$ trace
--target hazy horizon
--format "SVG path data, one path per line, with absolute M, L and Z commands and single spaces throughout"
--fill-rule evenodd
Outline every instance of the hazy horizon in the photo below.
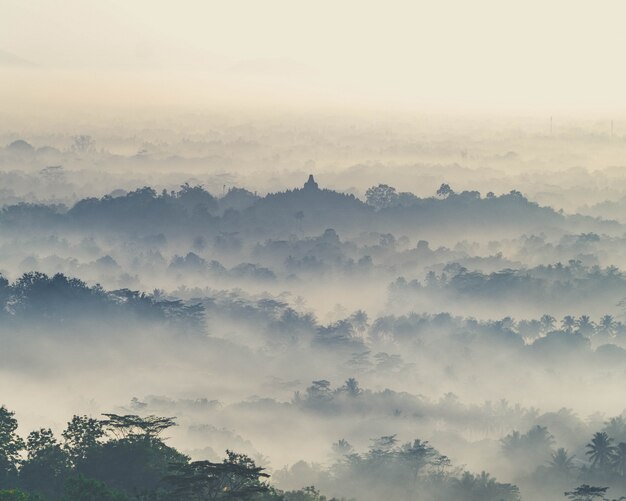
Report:
M 463 1 L 181 1 L 3 0 L 0 4 L 0 501 L 192 501 L 238 499 L 261 501 L 611 501 L 626 497 L 626 403 L 622 397 L 626 367 L 626 122 L 623 3 L 556 0 L 552 2 Z

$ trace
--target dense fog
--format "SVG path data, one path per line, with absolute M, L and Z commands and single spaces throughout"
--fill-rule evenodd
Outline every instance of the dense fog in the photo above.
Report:
M 290 2 L 285 0 L 214 2 L 97 2 L 65 0 L 56 3 L 7 0 L 0 7 L 0 501 L 190 501 L 235 499 L 266 501 L 615 501 L 626 498 L 626 112 L 623 105 L 623 6 L 611 0 L 597 8 L 563 0 L 505 7 L 503 2 Z
M 583 484 L 609 488 L 614 497 L 626 491 L 621 460 L 626 424 L 622 399 L 626 354 L 624 225 L 619 210 L 626 185 L 618 162 L 626 141 L 595 131 L 595 123 L 570 124 L 551 136 L 537 120 L 516 125 L 513 119 L 482 129 L 469 120 L 448 131 L 445 119 L 429 127 L 417 119 L 374 122 L 362 116 L 310 120 L 259 116 L 246 122 L 192 118 L 195 134 L 143 128 L 85 134 L 2 133 L 2 209 L 0 213 L 1 401 L 20 423 L 16 433 L 48 427 L 59 437 L 73 414 L 103 420 L 103 414 L 175 417 L 176 427 L 167 430 L 167 444 L 196 461 L 220 461 L 227 449 L 247 456 L 270 475 L 268 482 L 284 496 L 332 496 L 350 499 L 559 499 Z M 597 452 L 593 440 L 605 440 L 609 452 Z

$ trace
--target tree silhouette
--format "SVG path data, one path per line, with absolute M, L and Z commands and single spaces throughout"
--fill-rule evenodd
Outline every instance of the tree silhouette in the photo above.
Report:
M 599 487 L 591 486 L 587 484 L 583 484 L 575 489 L 574 491 L 566 492 L 563 494 L 567 497 L 572 501 L 593 501 L 597 499 L 604 499 L 604 495 L 608 489 L 607 487 Z
M 398 195 L 395 188 L 384 184 L 377 185 L 368 189 L 365 194 L 367 204 L 372 206 L 376 209 L 379 210 L 392 207 L 398 199 Z
M 606 469 L 611 464 L 615 448 L 612 444 L 613 441 L 606 432 L 596 432 L 594 435 L 590 443 L 586 444 L 587 451 L 586 453 L 592 462 L 592 468 Z
M 76 467 L 86 458 L 88 454 L 96 449 L 105 434 L 102 424 L 99 420 L 91 418 L 87 416 L 78 416 L 76 414 L 68 424 L 62 435 L 64 442 L 63 447 L 67 454 L 72 464 Z
M 436 195 L 441 198 L 446 198 L 454 194 L 454 192 L 448 183 L 443 183 L 438 189 L 436 192 Z
M 615 446 L 612 458 L 612 465 L 615 471 L 618 475 L 622 477 L 626 475 L 626 442 L 620 442 Z
M 574 467 L 573 460 L 574 456 L 569 456 L 567 452 L 564 448 L 560 448 L 553 454 L 549 463 L 549 468 L 554 471 L 561 474 L 565 475 L 569 475 L 571 471 Z
M 574 327 L 576 324 L 576 320 L 573 316 L 569 315 L 567 315 L 562 319 L 561 323 L 562 327 L 565 332 L 570 333 L 572 332 Z
M 20 452 L 25 448 L 25 443 L 16 432 L 18 425 L 17 421 L 14 417 L 14 413 L 9 411 L 6 407 L 2 406 L 0 408 L 0 488 L 8 487 L 14 482 L 17 474 L 17 469 L 20 459 Z
M 556 322 L 556 320 L 553 316 L 546 314 L 544 314 L 540 319 L 541 327 L 542 325 L 542 330 L 544 333 L 553 330 Z
M 617 327 L 617 323 L 612 315 L 607 314 L 602 317 L 599 323 L 599 328 L 600 326 L 601 331 L 609 336 L 614 336 L 616 327 Z
M 269 492 L 269 486 L 261 480 L 270 476 L 264 472 L 264 468 L 259 467 L 247 456 L 227 451 L 227 458 L 221 464 L 208 461 L 196 461 L 186 464 L 180 464 L 172 465 L 171 474 L 165 478 L 174 488 L 174 493 L 178 498 L 193 501 L 227 499 L 253 499 L 257 494 Z

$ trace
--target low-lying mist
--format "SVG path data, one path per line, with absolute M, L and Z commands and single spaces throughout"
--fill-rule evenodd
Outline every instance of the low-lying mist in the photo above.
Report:
M 78 463 L 66 428 L 73 415 L 88 416 L 105 429 L 92 444 L 100 454 L 128 443 L 173 448 L 188 456 L 181 468 L 200 468 L 204 462 L 258 468 L 272 477 L 258 477 L 249 487 L 260 497 L 271 484 L 285 500 L 320 499 L 320 494 L 359 500 L 391 499 L 554 500 L 584 484 L 608 487 L 612 496 L 626 494 L 621 455 L 626 449 L 626 417 L 622 400 L 626 355 L 624 222 L 619 209 L 626 192 L 619 161 L 624 142 L 580 127 L 550 135 L 534 121 L 521 130 L 504 123 L 500 136 L 487 127 L 448 129 L 400 119 L 376 122 L 342 119 L 298 122 L 295 118 L 234 123 L 197 117 L 178 135 L 167 127 L 115 132 L 112 128 L 79 135 L 38 131 L 31 136 L 3 132 L 7 146 L 0 150 L 0 403 L 18 419 L 17 436 L 27 439 L 29 430 L 52 429 L 16 450 L 13 486 L 30 486 L 27 473 L 42 450 L 66 451 L 69 469 L 131 495 L 133 486 Z M 176 418 L 164 437 L 151 431 L 150 416 Z M 38 490 L 55 500 L 70 486 Z M 246 455 L 247 460 L 230 456 L 222 463 L 225 449 Z M 113 413 L 126 424 L 102 416 Z

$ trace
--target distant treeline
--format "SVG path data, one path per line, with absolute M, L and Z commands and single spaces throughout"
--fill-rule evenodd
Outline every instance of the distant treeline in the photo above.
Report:
M 233 188 L 221 198 L 216 198 L 200 186 L 183 185 L 179 191 L 157 193 L 153 188 L 145 187 L 131 192 L 81 200 L 68 210 L 65 206 L 22 203 L 4 207 L 0 215 L 0 223 L 4 228 L 45 227 L 73 229 L 87 228 L 126 232 L 175 234 L 184 230 L 214 232 L 245 231 L 253 234 L 279 232 L 321 231 L 326 228 L 361 230 L 400 228 L 436 228 L 443 224 L 448 228 L 461 228 L 467 225 L 485 230 L 512 225 L 518 228 L 563 224 L 565 217 L 553 210 L 529 201 L 518 191 L 498 196 L 490 193 L 484 198 L 477 191 L 466 191 L 457 194 L 450 188 L 440 188 L 437 195 L 429 198 L 420 198 L 408 193 L 397 194 L 393 188 L 383 185 L 370 188 L 365 203 L 354 196 L 306 184 L 304 188 L 271 194 L 262 198 L 242 188 Z

